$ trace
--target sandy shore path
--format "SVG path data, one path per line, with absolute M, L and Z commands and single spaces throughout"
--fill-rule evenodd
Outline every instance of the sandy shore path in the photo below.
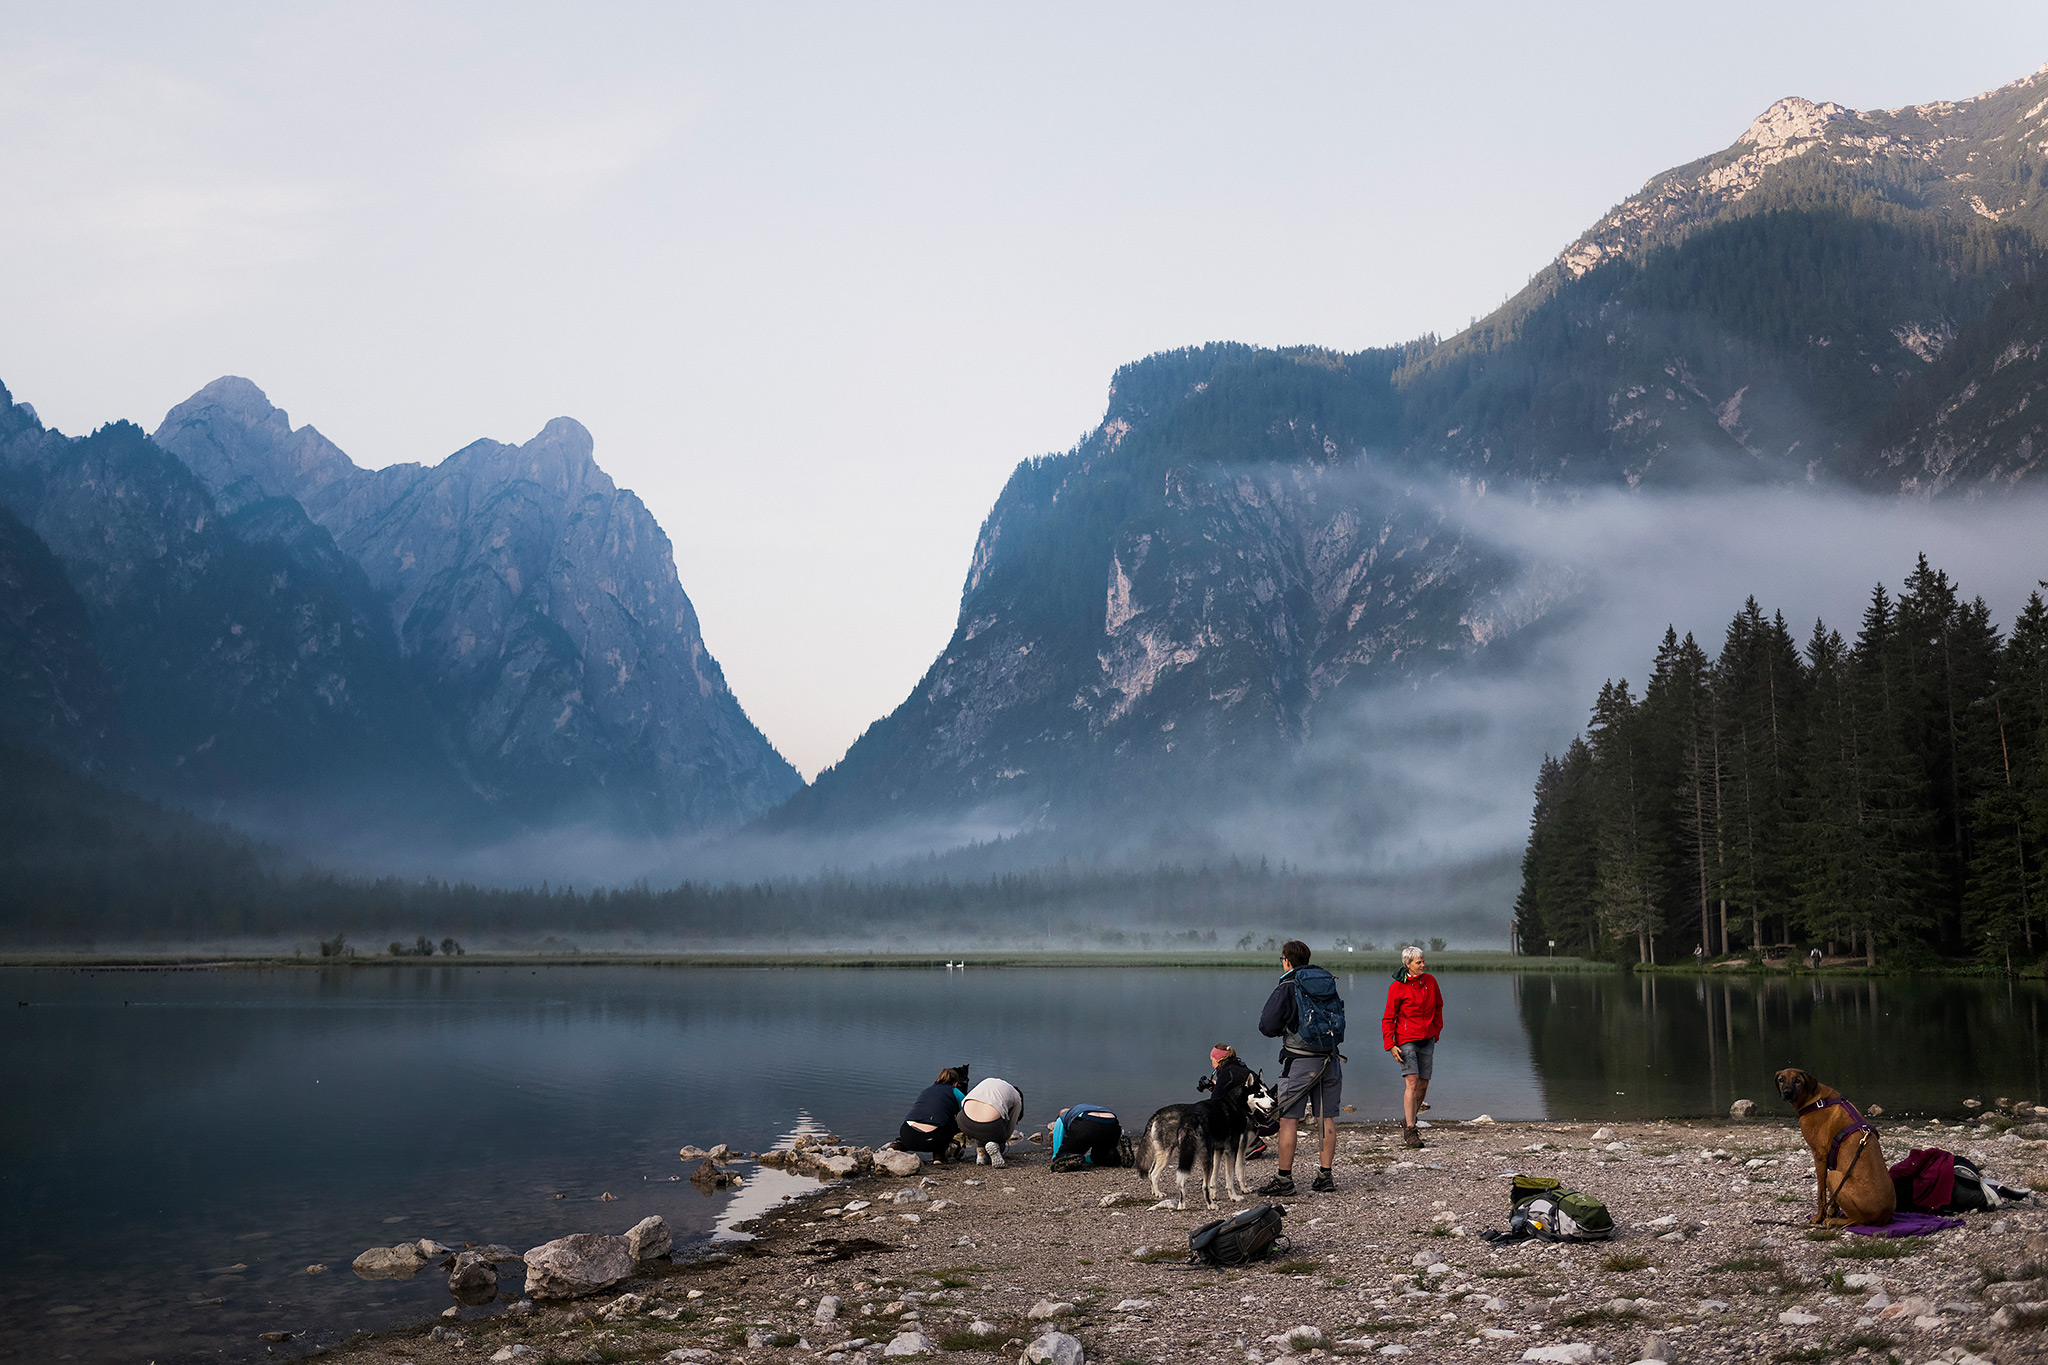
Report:
M 1403 1150 L 1387 1125 L 1348 1125 L 1342 1130 L 1336 1193 L 1287 1200 L 1290 1249 L 1257 1266 L 1224 1272 L 1184 1266 L 1188 1233 L 1215 1213 L 1152 1209 L 1149 1189 L 1129 1171 L 1052 1173 L 1043 1151 L 1025 1145 L 1004 1171 L 961 1164 L 834 1185 L 749 1224 L 758 1240 L 651 1272 L 590 1300 L 442 1324 L 438 1331 L 384 1336 L 329 1355 L 340 1362 L 772 1361 L 877 1359 L 925 1340 L 938 1360 L 1013 1363 L 1048 1328 L 1070 1334 L 1096 1362 L 1213 1362 L 1362 1355 L 1457 1361 L 1520 1361 L 1531 1348 L 1593 1347 L 1551 1359 L 1746 1361 L 2033 1359 L 2048 1312 L 2018 1307 L 2048 1299 L 2048 1211 L 2026 1204 L 1970 1217 L 1967 1228 L 1900 1242 L 1810 1233 L 1811 1162 L 1789 1118 L 1723 1122 L 1438 1124 L 1421 1152 Z M 1611 1243 L 1490 1245 L 1478 1233 L 1506 1226 L 1508 1172 L 1551 1175 L 1608 1203 L 1620 1227 Z M 1926 1145 L 1971 1155 L 2005 1182 L 2048 1186 L 2048 1144 L 1946 1124 L 1911 1125 L 1883 1133 L 1887 1161 Z

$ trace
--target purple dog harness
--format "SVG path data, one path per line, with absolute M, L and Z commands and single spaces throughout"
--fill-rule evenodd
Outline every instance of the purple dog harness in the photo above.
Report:
M 1831 1174 L 1836 1168 L 1836 1162 L 1840 1147 L 1846 1138 L 1858 1132 L 1869 1134 L 1859 1145 L 1858 1149 L 1842 1179 L 1835 1189 L 1822 1190 L 1827 1202 L 1826 1207 L 1836 1215 L 1840 1216 L 1839 1197 L 1840 1184 L 1845 1184 L 1870 1141 L 1877 1137 L 1877 1130 L 1865 1120 L 1854 1104 L 1843 1096 L 1818 1100 L 1800 1109 L 1799 1116 L 1838 1106 L 1845 1108 L 1852 1118 L 1852 1122 L 1841 1129 L 1835 1136 L 1828 1153 L 1826 1168 Z
M 1828 1154 L 1827 1167 L 1830 1171 L 1834 1170 L 1839 1149 L 1845 1139 L 1851 1135 L 1861 1131 L 1876 1136 L 1876 1129 L 1865 1120 L 1853 1103 L 1844 1097 L 1837 1097 L 1818 1100 L 1798 1111 L 1799 1116 L 1837 1106 L 1847 1109 L 1853 1120 L 1836 1134 Z

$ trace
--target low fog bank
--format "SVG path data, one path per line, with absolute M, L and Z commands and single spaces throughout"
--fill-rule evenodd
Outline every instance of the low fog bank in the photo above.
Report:
M 710 887 L 803 881 L 970 885 L 1037 870 L 1096 882 L 1085 897 L 1026 907 L 991 898 L 957 922 L 919 911 L 893 929 L 868 916 L 859 935 L 808 923 L 788 927 L 644 923 L 633 941 L 682 948 L 711 942 L 838 951 L 1089 945 L 1110 934 L 1341 932 L 1385 943 L 1406 934 L 1473 947 L 1503 946 L 1538 766 L 1582 728 L 1602 680 L 1625 677 L 1639 689 L 1667 623 L 1717 654 L 1728 623 L 1751 595 L 1803 641 L 1817 616 L 1851 635 L 1875 583 L 1895 588 L 1922 552 L 2007 624 L 2048 567 L 2048 498 L 2026 495 L 1919 503 L 1834 491 L 1749 488 L 1690 493 L 1594 493 L 1543 505 L 1446 486 L 1438 493 L 1448 518 L 1481 548 L 1506 555 L 1519 569 L 1474 612 L 1529 622 L 1425 680 L 1338 692 L 1313 713 L 1309 742 L 1199 810 L 1180 805 L 1116 825 L 1034 829 L 1015 812 L 988 809 L 822 837 L 750 832 L 711 840 L 626 839 L 599 829 L 555 829 L 468 851 L 401 845 L 331 827 L 318 859 L 363 873 L 501 887 Z M 1230 914 L 1104 891 L 1120 877 L 1219 867 L 1268 861 L 1318 886 L 1316 901 L 1237 906 Z M 502 945 L 515 946 L 541 930 L 503 927 Z M 391 923 L 391 931 L 442 933 L 435 925 Z M 599 929 L 553 925 L 573 938 Z

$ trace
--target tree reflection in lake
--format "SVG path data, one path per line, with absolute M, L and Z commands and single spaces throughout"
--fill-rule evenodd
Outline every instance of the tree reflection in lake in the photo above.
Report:
M 1729 976 L 1527 975 L 1515 978 L 1514 991 L 1546 1112 L 1555 1117 L 1603 1118 L 1724 1114 L 1736 1099 L 1752 1098 L 1766 1114 L 1778 1105 L 1772 1073 L 1787 1066 L 1805 1068 L 1865 1106 L 1880 1105 L 1890 1112 L 1960 1114 L 1965 1097 L 2037 1100 L 2045 1096 L 2041 1023 L 2048 994 L 2043 982 L 1939 978 Z

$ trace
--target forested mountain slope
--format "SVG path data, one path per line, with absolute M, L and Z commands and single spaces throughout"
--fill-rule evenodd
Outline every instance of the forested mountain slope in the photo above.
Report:
M 2048 169 L 2048 71 L 1975 100 L 1866 114 L 1800 100 L 1780 101 L 1727 150 L 1659 176 L 1568 249 L 1509 304 L 1455 339 L 1355 354 L 1213 345 L 1160 355 L 1118 371 L 1102 424 L 1070 452 L 1020 464 L 981 529 L 952 640 L 908 698 L 773 820 L 784 827 L 864 823 L 904 814 L 1005 828 L 1229 810 L 1283 788 L 1316 798 L 1345 784 L 1326 724 L 1376 687 L 1509 660 L 1571 600 L 1569 575 L 1547 575 L 1468 530 L 1474 501 L 1569 499 L 1590 491 L 1829 485 L 1880 492 L 2006 494 L 2035 467 L 2027 400 L 2038 380 L 2044 216 L 2034 189 Z

